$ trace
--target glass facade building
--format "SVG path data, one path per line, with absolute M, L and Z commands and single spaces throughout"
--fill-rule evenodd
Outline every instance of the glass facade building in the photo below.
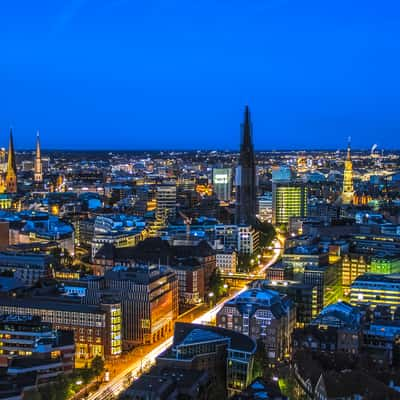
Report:
M 307 215 L 308 191 L 306 186 L 301 183 L 273 183 L 272 200 L 272 223 L 275 225 L 287 225 L 289 222 L 291 217 L 303 217 Z

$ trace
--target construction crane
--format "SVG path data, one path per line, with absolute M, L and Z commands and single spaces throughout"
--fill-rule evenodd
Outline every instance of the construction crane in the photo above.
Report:
M 192 218 L 190 218 L 185 214 L 182 211 L 178 210 L 179 215 L 181 216 L 183 220 L 185 225 L 186 225 L 186 239 L 189 240 L 190 238 L 190 226 L 192 222 Z

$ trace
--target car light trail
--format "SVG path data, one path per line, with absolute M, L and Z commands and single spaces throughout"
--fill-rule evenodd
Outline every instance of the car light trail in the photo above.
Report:
M 173 342 L 173 338 L 172 337 L 165 340 L 143 357 L 141 361 L 136 361 L 115 377 L 108 383 L 103 385 L 94 393 L 87 397 L 88 400 L 106 400 L 113 399 L 117 396 L 131 384 L 132 380 L 137 378 L 143 373 L 143 369 L 147 369 L 147 367 L 154 363 L 157 357 L 171 346 Z M 209 324 L 214 319 L 225 303 L 231 300 L 248 289 L 244 287 L 227 298 L 225 298 L 214 306 L 214 307 L 193 321 L 193 323 L 204 324 Z M 270 261 L 261 268 L 259 272 L 263 273 L 272 265 L 277 261 L 280 256 L 282 248 L 282 243 L 276 239 L 274 246 L 274 254 Z

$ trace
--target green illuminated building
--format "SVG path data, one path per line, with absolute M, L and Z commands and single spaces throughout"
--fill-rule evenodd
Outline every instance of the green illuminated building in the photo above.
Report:
M 371 258 L 371 262 L 370 271 L 372 273 L 387 274 L 400 273 L 400 256 L 388 253 L 383 253 L 374 256 Z
M 308 189 L 303 183 L 295 182 L 277 182 L 273 184 L 272 199 L 272 207 L 273 211 L 272 222 L 275 225 L 287 225 L 289 222 L 291 217 L 303 217 L 307 215 Z

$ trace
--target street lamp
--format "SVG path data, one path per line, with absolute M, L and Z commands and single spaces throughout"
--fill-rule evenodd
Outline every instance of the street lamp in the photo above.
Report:
M 209 298 L 209 305 L 211 308 L 212 304 L 212 300 L 214 296 L 214 294 L 215 293 L 211 292 L 208 294 Z

